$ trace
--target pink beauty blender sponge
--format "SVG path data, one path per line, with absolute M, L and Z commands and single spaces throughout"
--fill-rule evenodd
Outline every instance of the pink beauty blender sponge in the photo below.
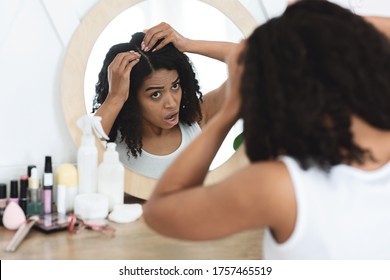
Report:
M 4 211 L 3 216 L 3 223 L 4 227 L 10 230 L 16 230 L 25 222 L 26 218 L 26 217 L 22 209 L 18 204 L 14 202 L 10 202 Z

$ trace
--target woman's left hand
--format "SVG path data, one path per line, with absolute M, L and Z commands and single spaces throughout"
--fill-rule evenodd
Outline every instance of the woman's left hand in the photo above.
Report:
M 173 28 L 168 24 L 163 22 L 149 29 L 145 30 L 145 36 L 143 41 L 141 45 L 143 51 L 147 52 L 151 50 L 153 51 L 158 50 L 162 48 L 169 43 L 173 43 L 178 50 L 182 52 L 186 51 L 186 45 L 189 39 L 186 38 L 179 33 Z M 159 39 L 163 39 L 156 47 L 152 50 L 153 47 Z

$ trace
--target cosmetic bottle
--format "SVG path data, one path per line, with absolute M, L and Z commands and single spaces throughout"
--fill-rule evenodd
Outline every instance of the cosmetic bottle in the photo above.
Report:
M 57 212 L 60 213 L 65 214 L 66 212 L 73 211 L 74 207 L 74 201 L 77 194 L 78 182 L 78 176 L 76 167 L 73 164 L 66 163 L 62 164 L 56 169 L 55 176 L 57 188 Z
M 104 153 L 102 162 L 98 168 L 98 192 L 107 196 L 109 201 L 109 209 L 112 210 L 115 205 L 124 204 L 124 168 L 122 164 L 119 160 L 119 155 L 116 149 L 116 144 L 112 142 L 109 143 L 107 143 L 107 149 Z
M 36 168 L 36 165 L 28 165 L 27 170 L 27 177 L 30 178 L 31 176 L 31 170 L 34 168 Z
M 22 176 L 20 179 L 20 194 L 19 205 L 22 209 L 26 216 L 27 212 L 27 204 L 28 202 L 27 198 L 28 190 L 28 180 L 27 176 Z
M 0 225 L 2 225 L 2 222 L 4 211 L 6 207 L 7 203 L 6 184 L 2 183 L 0 183 Z
M 85 115 L 86 116 L 81 117 L 77 122 L 78 127 L 82 130 L 83 134 L 81 141 L 81 145 L 78 150 L 77 157 L 77 164 L 79 180 L 78 185 L 78 194 L 91 193 L 97 193 L 97 180 L 98 158 L 98 154 L 95 142 L 95 137 L 92 132 L 94 131 L 100 139 L 102 137 L 108 139 L 103 130 L 100 123 L 101 117 Z
M 31 175 L 28 180 L 28 188 L 29 192 L 27 207 L 27 216 L 38 215 L 42 214 L 42 209 L 40 183 L 39 181 L 37 168 L 32 168 L 31 171 Z
M 43 212 L 44 214 L 48 214 L 52 213 L 52 205 L 53 199 L 52 201 L 53 181 L 52 164 L 51 157 L 46 155 L 45 160 L 45 164 L 43 178 L 43 187 L 42 194 L 43 208 Z
M 78 192 L 79 194 L 88 193 L 97 193 L 97 176 L 98 158 L 98 154 L 97 149 L 95 143 L 95 138 L 92 132 L 92 122 L 89 116 L 81 117 L 77 123 L 83 132 L 82 140 L 81 141 L 81 145 L 78 150 L 77 157 L 77 165 L 79 177 L 79 184 Z
M 11 181 L 10 190 L 10 196 L 7 203 L 14 202 L 17 204 L 19 203 L 18 186 L 18 182 L 17 180 L 13 180 Z

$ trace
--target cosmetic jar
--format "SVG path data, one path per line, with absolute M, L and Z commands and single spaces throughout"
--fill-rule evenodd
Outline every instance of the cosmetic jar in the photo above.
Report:
M 107 217 L 109 210 L 109 203 L 108 198 L 104 195 L 96 193 L 90 193 L 88 194 L 80 194 L 76 196 L 74 203 L 74 214 L 84 219 L 103 219 Z

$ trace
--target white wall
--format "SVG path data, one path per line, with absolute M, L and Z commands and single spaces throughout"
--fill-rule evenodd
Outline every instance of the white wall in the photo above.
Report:
M 95 4 L 96 0 L 85 0 L 81 1 L 73 0 L 0 0 L 0 82 L 1 86 L 0 95 L 0 129 L 2 136 L 0 142 L 0 181 L 9 184 L 10 179 L 17 179 L 22 175 L 26 174 L 28 164 L 35 164 L 42 171 L 45 155 L 51 155 L 54 165 L 66 162 L 75 162 L 75 155 L 76 149 L 66 128 L 62 112 L 60 98 L 60 76 L 66 48 L 72 34 L 87 11 Z
M 52 158 L 54 167 L 62 163 L 68 162 L 75 163 L 76 159 L 76 148 L 69 134 L 63 117 L 60 96 L 60 77 L 65 51 L 72 34 L 88 10 L 99 0 L 0 0 L 0 131 L 1 135 L 0 146 L 0 181 L 9 185 L 9 181 L 27 173 L 27 165 L 36 164 L 41 173 L 44 162 L 44 157 L 49 154 Z M 260 24 L 265 21 L 264 7 L 268 16 L 278 15 L 285 7 L 287 0 L 265 0 L 261 3 L 255 0 L 240 0 L 251 11 Z M 390 15 L 389 0 L 346 0 L 334 1 L 353 8 L 357 13 L 367 14 Z

